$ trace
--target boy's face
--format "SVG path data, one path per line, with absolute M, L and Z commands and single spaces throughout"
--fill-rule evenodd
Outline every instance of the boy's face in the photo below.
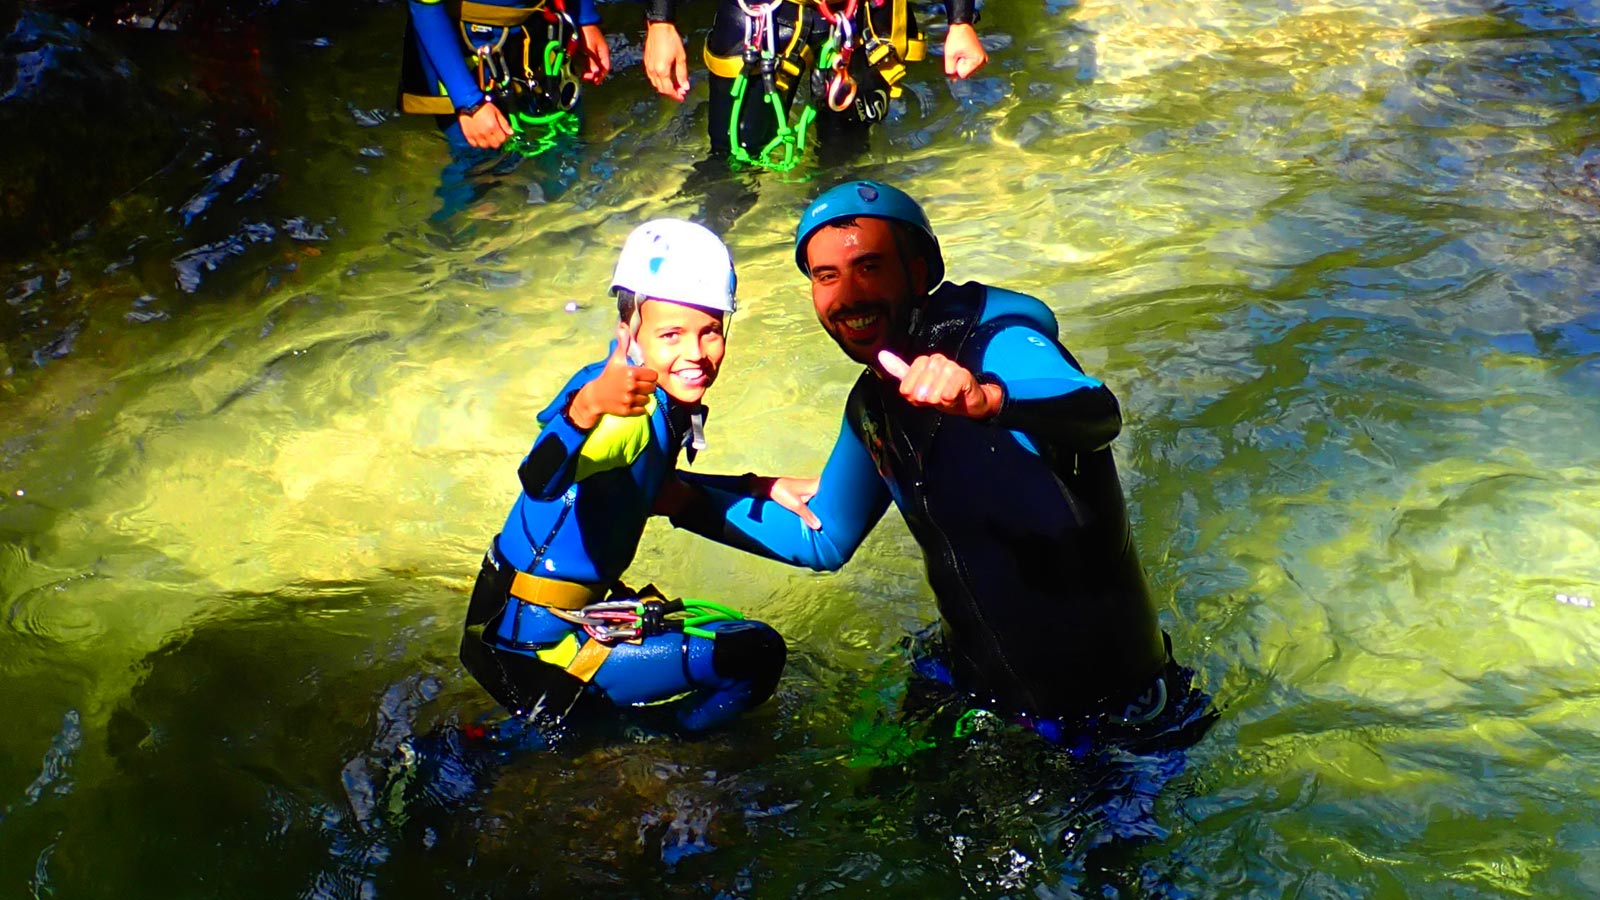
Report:
M 658 373 L 658 383 L 669 396 L 682 403 L 698 403 L 717 376 L 725 351 L 723 316 L 699 308 L 666 301 L 650 299 L 642 303 L 639 310 L 640 321 L 635 340 L 643 360 L 642 364 Z

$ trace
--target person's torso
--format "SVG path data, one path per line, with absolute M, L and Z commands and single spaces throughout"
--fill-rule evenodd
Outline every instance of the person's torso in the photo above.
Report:
M 1043 712 L 1068 711 L 1128 690 L 1153 676 L 1166 656 L 1152 602 L 1130 535 L 1124 500 L 1109 447 L 1086 453 L 1063 452 L 1046 439 L 912 406 L 901 398 L 895 384 L 865 371 L 848 399 L 847 418 L 870 454 L 924 554 L 930 583 L 938 601 L 958 674 L 1004 703 Z M 971 336 L 983 316 L 987 290 L 980 284 L 944 287 L 931 298 L 913 332 L 913 356 L 938 351 L 976 372 L 982 368 Z

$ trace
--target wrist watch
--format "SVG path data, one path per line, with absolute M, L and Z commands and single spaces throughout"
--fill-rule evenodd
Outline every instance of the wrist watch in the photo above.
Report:
M 467 106 L 458 108 L 456 111 L 457 116 L 465 116 L 469 117 L 475 114 L 484 106 L 492 102 L 492 97 L 486 94 L 481 99 L 474 103 Z

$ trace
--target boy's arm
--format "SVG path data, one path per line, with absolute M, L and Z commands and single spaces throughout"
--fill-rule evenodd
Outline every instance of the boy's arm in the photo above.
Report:
M 656 373 L 648 368 L 631 366 L 626 358 L 632 337 L 626 326 L 619 326 L 611 354 L 597 372 L 593 365 L 578 373 L 539 418 L 546 424 L 517 472 L 525 493 L 535 499 L 555 499 L 576 482 L 595 472 L 631 464 L 651 439 L 651 415 L 656 407 Z
M 694 489 L 685 506 L 671 517 L 674 525 L 735 548 L 799 566 L 827 572 L 840 568 L 852 555 L 886 510 L 891 498 L 864 446 L 846 423 L 841 432 L 808 505 L 822 527 L 813 530 L 800 516 L 767 497 L 749 496 L 750 476 L 711 476 L 683 474 Z

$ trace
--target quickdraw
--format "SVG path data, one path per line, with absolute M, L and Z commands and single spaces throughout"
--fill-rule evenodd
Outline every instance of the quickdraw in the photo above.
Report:
M 774 23 L 774 11 L 781 0 L 772 0 L 752 7 L 743 0 L 736 0 L 745 16 L 743 62 L 732 89 L 733 105 L 729 121 L 729 142 L 735 162 L 781 172 L 791 171 L 803 156 L 807 131 L 817 112 L 810 104 L 805 104 L 796 123 L 791 126 L 777 81 L 776 27 Z M 740 140 L 739 127 L 753 72 L 759 78 L 763 103 L 771 105 L 777 125 L 774 137 L 754 156 L 744 149 Z
M 542 57 L 544 76 L 557 84 L 556 96 L 551 98 L 559 109 L 568 110 L 575 108 L 581 94 L 581 81 L 573 66 L 579 56 L 579 30 L 575 22 L 567 12 L 564 0 L 547 0 L 542 9 L 543 17 L 548 24 L 554 26 L 554 38 L 545 45 Z
M 581 626 L 591 638 L 607 643 L 636 640 L 670 632 L 681 632 L 688 636 L 714 639 L 717 632 L 701 627 L 715 622 L 743 620 L 744 616 L 736 610 L 710 601 L 685 598 L 673 600 L 640 597 L 629 600 L 609 600 L 588 605 L 576 612 L 549 608 L 549 612 L 573 624 Z

